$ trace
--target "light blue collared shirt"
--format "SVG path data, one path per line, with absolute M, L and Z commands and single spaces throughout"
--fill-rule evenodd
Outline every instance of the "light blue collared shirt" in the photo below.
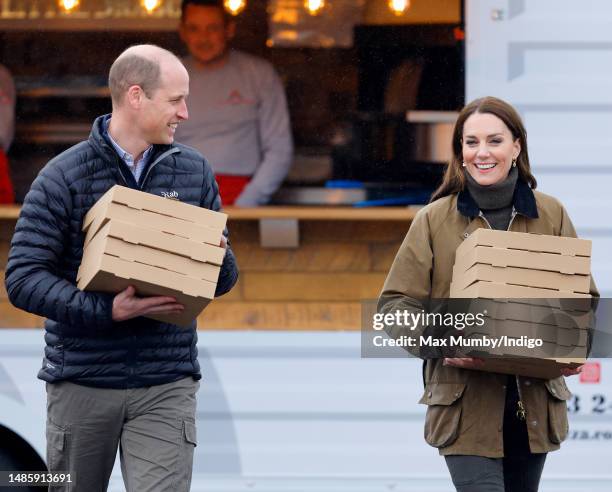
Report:
M 140 160 L 134 163 L 134 156 L 122 149 L 117 142 L 113 139 L 108 130 L 110 123 L 110 117 L 106 122 L 106 136 L 118 154 L 131 171 L 137 183 L 138 183 L 141 175 L 148 162 L 148 161 L 153 149 L 153 145 L 146 149 Z

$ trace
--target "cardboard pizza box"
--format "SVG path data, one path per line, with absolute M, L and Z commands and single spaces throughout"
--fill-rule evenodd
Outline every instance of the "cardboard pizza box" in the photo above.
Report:
M 504 231 L 485 228 L 480 228 L 471 233 L 457 249 L 457 255 L 463 254 L 463 252 L 471 250 L 477 246 L 484 246 L 526 251 L 550 253 L 555 253 L 561 255 L 591 257 L 592 245 L 590 240 L 574 238 L 508 231 Z
M 197 241 L 218 246 L 227 221 L 227 215 L 222 213 L 125 187 L 115 185 L 97 201 L 84 217 L 82 228 L 86 233 L 86 245 L 109 220 L 119 220 L 151 229 L 158 230 Z
M 77 285 L 81 290 L 117 294 L 132 284 L 135 288 L 138 296 L 171 296 L 186 307 L 183 313 L 175 315 L 150 315 L 152 319 L 188 327 L 197 317 L 214 297 L 216 283 L 188 277 L 184 275 L 157 267 L 123 259 L 105 254 L 95 254 L 90 257 L 87 262 L 82 263 L 77 275 Z
M 482 264 L 475 264 L 467 270 L 462 272 L 460 268 L 453 267 L 453 276 L 452 281 L 458 289 L 463 289 L 478 281 L 495 282 L 499 283 L 556 290 L 563 292 L 572 292 L 588 294 L 590 290 L 590 275 L 571 275 L 548 271 L 511 267 L 500 267 Z
M 554 272 L 571 275 L 590 275 L 590 257 L 580 256 L 569 256 L 551 253 L 536 252 L 485 246 L 477 246 L 471 249 L 456 255 L 455 266 L 458 272 L 465 272 L 474 265 L 479 264 L 490 265 L 496 267 L 514 267 Z

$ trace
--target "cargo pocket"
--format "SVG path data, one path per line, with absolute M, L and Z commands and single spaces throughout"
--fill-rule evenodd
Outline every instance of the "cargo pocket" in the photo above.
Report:
M 197 433 L 195 423 L 188 421 L 183 421 L 183 436 L 187 444 L 189 444 L 196 448 L 197 445 Z
M 558 444 L 565 440 L 567 436 L 569 428 L 567 412 L 567 401 L 571 398 L 572 394 L 566 386 L 564 377 L 554 379 L 545 381 L 545 385 L 548 391 L 548 421 L 549 439 L 553 444 Z
M 454 442 L 458 436 L 462 407 L 461 396 L 462 398 L 466 385 L 465 383 L 430 383 L 426 386 L 424 394 L 419 403 L 428 405 L 426 416 L 424 435 L 426 442 L 432 446 L 438 448 L 442 448 L 448 446 Z
M 66 471 L 70 470 L 68 459 L 68 445 L 69 433 L 64 429 L 58 426 L 52 422 L 48 421 L 46 430 L 47 446 L 47 466 L 49 471 Z
M 182 436 L 180 450 L 180 459 L 177 478 L 172 490 L 183 491 L 190 491 L 193 463 L 194 448 L 197 446 L 197 436 L 195 423 L 189 420 L 184 420 L 182 424 Z

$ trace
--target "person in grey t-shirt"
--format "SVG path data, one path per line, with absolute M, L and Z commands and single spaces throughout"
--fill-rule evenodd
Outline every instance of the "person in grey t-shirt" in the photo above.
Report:
M 272 65 L 262 59 L 229 48 L 228 43 L 235 35 L 235 23 L 224 10 L 222 2 L 218 0 L 183 0 L 180 36 L 191 54 L 184 61 L 190 75 L 189 120 L 180 124 L 176 134 L 178 140 L 200 151 L 210 163 L 215 173 L 224 205 L 253 206 L 267 203 L 284 179 L 291 165 L 293 148 L 287 104 L 282 84 Z
M 12 142 L 14 134 L 15 116 L 15 103 L 16 95 L 14 82 L 10 72 L 4 66 L 0 65 L 0 149 L 7 153 Z
M 7 68 L 0 64 L 0 203 L 14 203 L 14 192 L 11 179 L 7 154 L 12 142 L 14 136 L 15 116 L 15 104 L 16 96 L 15 85 L 11 74 Z

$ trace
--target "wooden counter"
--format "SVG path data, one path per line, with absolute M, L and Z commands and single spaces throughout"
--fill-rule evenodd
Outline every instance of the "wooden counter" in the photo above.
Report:
M 18 217 L 20 211 L 20 207 L 16 205 L 0 205 L 0 220 L 16 220 Z
M 224 211 L 229 215 L 230 220 L 288 219 L 312 220 L 365 221 L 401 221 L 412 220 L 420 207 L 370 207 L 366 208 L 344 207 L 297 207 L 267 206 L 266 207 L 246 208 L 227 207 Z
M 265 207 L 247 208 L 227 207 L 222 211 L 229 215 L 230 220 L 251 220 L 285 218 L 294 218 L 300 220 L 323 220 L 390 221 L 399 221 L 412 220 L 420 207 L 416 206 L 406 207 L 369 207 L 365 208 L 343 207 L 300 207 L 266 206 Z M 20 205 L 0 205 L 0 220 L 16 220 L 20 212 Z
M 353 208 L 345 207 L 268 207 L 246 209 L 228 207 L 230 238 L 240 268 L 240 280 L 231 292 L 212 303 L 199 318 L 199 329 L 334 330 L 356 330 L 360 328 L 360 300 L 376 298 L 383 284 L 386 274 L 416 212 L 418 207 Z M 299 243 L 297 247 L 271 248 L 262 246 L 260 224 L 265 220 L 296 221 L 299 229 Z M 42 326 L 42 319 L 13 308 L 8 302 L 2 281 L 0 289 L 0 327 L 25 327 Z M 0 276 L 3 280 L 10 239 L 20 207 L 0 207 Z

